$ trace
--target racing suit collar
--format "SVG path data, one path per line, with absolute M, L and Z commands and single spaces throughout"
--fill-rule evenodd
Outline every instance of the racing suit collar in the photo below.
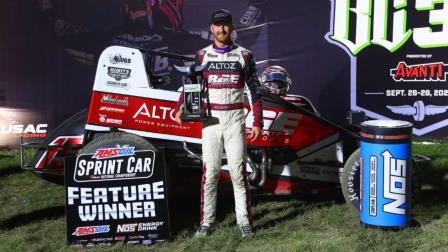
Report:
M 226 47 L 222 48 L 215 45 L 217 44 L 213 44 L 213 48 L 216 53 L 224 54 L 230 52 L 234 44 L 232 43 L 230 44 Z

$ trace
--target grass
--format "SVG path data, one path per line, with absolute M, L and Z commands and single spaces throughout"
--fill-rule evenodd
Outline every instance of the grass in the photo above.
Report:
M 233 209 L 233 199 L 231 195 L 219 195 L 218 224 L 213 234 L 206 238 L 192 238 L 198 219 L 198 193 L 194 193 L 189 197 L 174 200 L 170 203 L 173 209 L 172 222 L 177 224 L 172 227 L 173 236 L 171 241 L 150 246 L 128 246 L 120 243 L 110 247 L 87 248 L 88 251 L 264 251 L 448 251 L 448 185 L 448 142 L 444 141 L 431 145 L 414 144 L 413 148 L 414 154 L 422 154 L 432 158 L 430 165 L 424 169 L 421 176 L 424 189 L 413 209 L 413 215 L 416 225 L 397 232 L 360 228 L 358 216 L 342 202 L 340 193 L 320 195 L 275 196 L 253 195 L 254 228 L 257 236 L 250 240 L 241 240 L 239 232 L 235 225 L 235 215 Z M 17 150 L 2 150 L 0 156 L 0 251 L 81 251 L 66 245 L 64 202 L 64 188 L 39 179 L 31 173 L 20 170 Z

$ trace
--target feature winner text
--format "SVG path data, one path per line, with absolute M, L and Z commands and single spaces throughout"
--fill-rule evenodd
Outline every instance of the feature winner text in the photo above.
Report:
M 83 187 L 67 187 L 67 195 L 68 205 L 78 205 L 78 210 L 79 218 L 83 221 L 105 220 L 116 219 L 129 219 L 155 217 L 156 213 L 154 200 L 163 199 L 165 198 L 163 181 L 158 181 L 151 184 L 145 184 L 117 187 L 102 187 L 97 188 Z

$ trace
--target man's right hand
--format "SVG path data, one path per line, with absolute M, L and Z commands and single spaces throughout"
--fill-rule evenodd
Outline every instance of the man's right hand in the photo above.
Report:
M 174 119 L 178 124 L 182 124 L 181 115 L 182 115 L 182 111 L 180 110 L 176 112 Z

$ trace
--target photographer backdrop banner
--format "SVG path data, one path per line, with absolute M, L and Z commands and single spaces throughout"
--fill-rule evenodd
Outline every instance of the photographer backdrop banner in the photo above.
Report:
M 309 98 L 323 116 L 331 120 L 343 123 L 349 110 L 362 110 L 371 118 L 405 120 L 414 124 L 414 135 L 445 137 L 448 132 L 448 105 L 445 101 L 448 91 L 446 84 L 447 61 L 443 57 L 448 50 L 448 3 L 444 1 L 427 1 L 405 0 L 401 1 L 383 0 L 322 0 L 318 1 L 268 0 L 188 0 L 107 0 L 51 0 L 11 1 L 3 2 L 0 11 L 0 52 L 2 56 L 0 62 L 0 145 L 18 143 L 18 136 L 41 138 L 71 115 L 88 106 L 98 57 L 104 48 L 111 45 L 133 46 L 193 56 L 196 51 L 213 42 L 209 29 L 210 14 L 216 9 L 225 8 L 232 12 L 236 29 L 235 42 L 249 49 L 254 53 L 259 73 L 268 65 L 281 65 L 287 69 L 294 84 L 289 93 L 303 95 Z M 150 64 L 153 74 L 170 76 L 157 87 L 176 91 L 182 82 L 173 68 L 173 62 L 164 57 L 155 57 Z

